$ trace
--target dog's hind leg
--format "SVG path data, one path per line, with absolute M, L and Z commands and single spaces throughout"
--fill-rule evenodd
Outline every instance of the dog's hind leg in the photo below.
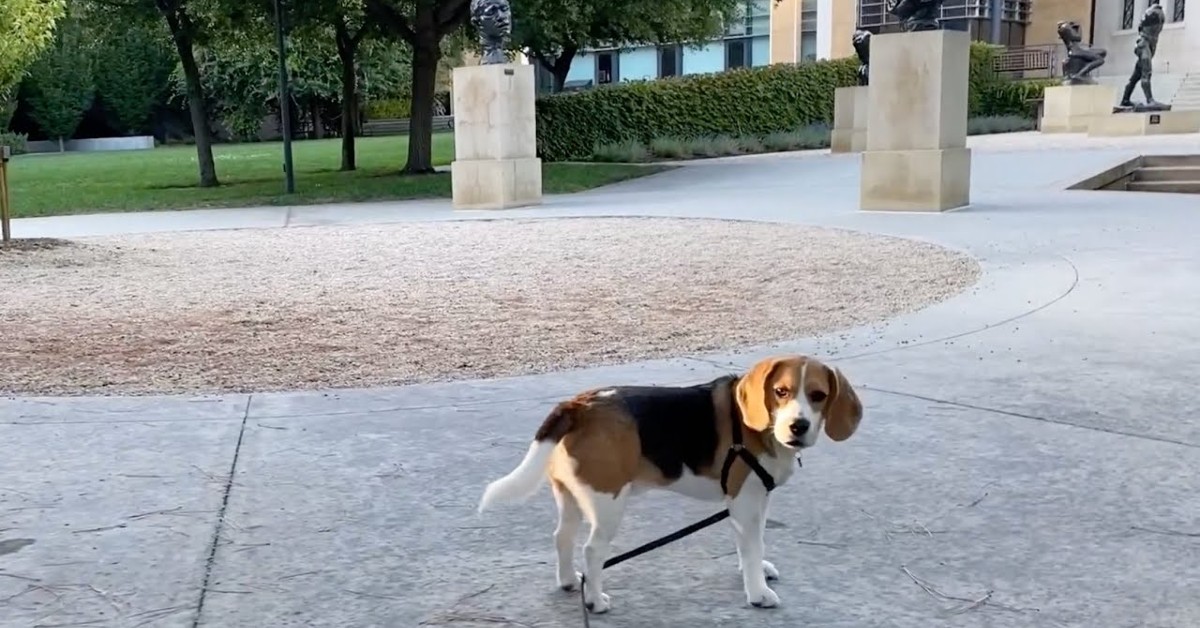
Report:
M 574 565 L 574 544 L 583 517 L 583 513 L 576 499 L 560 481 L 554 479 L 551 484 L 558 510 L 558 522 L 554 535 L 558 563 L 557 574 L 557 584 L 563 591 L 575 591 L 579 582 Z
M 604 613 L 610 609 L 610 597 L 603 592 L 603 564 L 609 556 L 612 541 L 616 534 L 623 516 L 631 485 L 626 485 L 616 495 L 594 491 L 584 486 L 580 487 L 586 495 L 577 495 L 581 506 L 591 525 L 590 533 L 584 547 L 586 581 L 584 585 L 585 603 L 588 609 L 595 613 Z

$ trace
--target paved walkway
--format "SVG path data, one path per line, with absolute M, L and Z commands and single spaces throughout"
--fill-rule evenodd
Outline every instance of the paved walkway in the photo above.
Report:
M 18 234 L 65 236 L 137 230 L 223 228 L 380 221 L 621 214 L 721 217 L 825 225 L 927 239 L 968 251 L 985 266 L 981 283 L 950 301 L 881 325 L 728 355 L 706 355 L 538 376 L 372 390 L 192 398 L 0 399 L 0 626 L 285 626 L 580 626 L 578 600 L 555 590 L 552 547 L 553 503 L 545 490 L 527 505 L 479 517 L 473 511 L 485 482 L 513 466 L 551 402 L 584 386 L 618 382 L 692 382 L 743 366 L 767 352 L 794 349 L 827 357 L 843 368 L 861 390 L 867 414 L 859 434 L 842 445 L 823 442 L 773 504 L 767 552 L 782 572 L 780 609 L 745 608 L 729 530 L 721 526 L 613 569 L 609 580 L 615 608 L 592 626 L 932 627 L 1193 627 L 1200 624 L 1200 408 L 1194 385 L 1200 373 L 1200 246 L 1200 202 L 1188 196 L 1060 191 L 1066 184 L 1138 152 L 1137 143 L 1065 141 L 1062 150 L 1031 150 L 1018 136 L 975 145 L 971 208 L 942 216 L 857 212 L 858 158 L 806 154 L 699 165 L 503 214 L 450 212 L 446 202 L 152 214 L 19 221 Z M 709 514 L 712 507 L 662 494 L 633 506 L 616 549 L 626 549 Z M 1170 139 L 1153 152 L 1200 152 L 1200 141 Z

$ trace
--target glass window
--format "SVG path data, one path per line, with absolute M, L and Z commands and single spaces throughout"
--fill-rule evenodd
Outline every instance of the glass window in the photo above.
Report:
M 769 34 L 770 28 L 770 7 L 773 0 L 749 0 L 747 8 L 747 13 L 746 28 L 747 34 Z
M 730 69 L 750 66 L 750 46 L 747 39 L 730 39 L 725 41 L 726 63 L 726 69 Z
M 1174 0 L 1172 13 L 1170 19 L 1171 22 L 1183 22 L 1185 17 L 1185 0 Z
M 1122 4 L 1121 25 L 1121 29 L 1132 29 L 1134 24 L 1134 0 L 1123 0 Z
M 663 46 L 658 49 L 658 76 L 661 77 L 677 76 L 681 74 L 681 64 L 682 52 L 680 46 Z

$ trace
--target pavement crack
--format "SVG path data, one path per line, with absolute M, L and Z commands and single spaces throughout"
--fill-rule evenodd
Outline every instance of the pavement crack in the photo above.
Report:
M 862 386 L 862 388 L 881 393 L 966 409 L 1059 425 L 1097 432 L 1149 441 L 1158 442 L 1196 449 L 1200 449 L 1200 444 L 1174 439 L 1141 433 L 1083 424 L 1056 418 L 956 401 L 869 386 Z
M 200 626 L 211 578 L 222 533 L 224 529 L 227 510 L 231 493 L 234 485 L 234 479 L 254 395 L 248 395 L 228 475 L 225 481 L 221 504 L 219 508 L 212 538 L 209 546 L 204 575 L 191 628 L 196 628 Z

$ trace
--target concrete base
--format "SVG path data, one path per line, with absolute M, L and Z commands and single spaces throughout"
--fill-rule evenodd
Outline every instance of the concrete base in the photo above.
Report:
M 878 211 L 942 211 L 968 205 L 970 185 L 970 152 L 966 147 L 970 37 L 965 31 L 941 30 L 882 34 L 873 36 L 869 83 L 867 145 L 863 153 L 860 180 L 860 209 Z
M 869 95 L 865 86 L 839 88 L 835 89 L 834 127 L 831 132 L 831 152 L 836 153 L 861 152 L 866 148 Z
M 944 211 L 968 205 L 969 201 L 971 150 L 967 148 L 930 150 L 868 151 L 862 154 L 862 178 L 860 186 L 860 209 L 870 211 Z
M 535 157 L 518 159 L 457 161 L 451 163 L 453 205 L 457 209 L 503 209 L 540 204 L 542 199 L 542 180 L 541 159 Z
M 453 109 L 455 113 L 455 160 L 451 165 L 453 207 L 459 209 L 499 209 L 540 204 L 542 199 L 541 160 L 536 157 L 535 78 L 533 65 L 497 64 L 455 68 L 453 72 Z
M 1097 117 L 1110 115 L 1113 105 L 1117 99 L 1117 91 L 1109 85 L 1097 84 L 1095 85 L 1070 85 L 1047 87 L 1044 92 L 1043 116 L 1040 123 L 1040 132 L 1045 133 L 1082 133 L 1088 131 L 1091 121 Z
M 1088 137 L 1144 136 L 1170 134 L 1184 134 L 1200 132 L 1200 111 L 1187 110 L 1173 111 L 1110 113 L 1104 116 L 1098 116 L 1093 119 L 1088 129 Z

